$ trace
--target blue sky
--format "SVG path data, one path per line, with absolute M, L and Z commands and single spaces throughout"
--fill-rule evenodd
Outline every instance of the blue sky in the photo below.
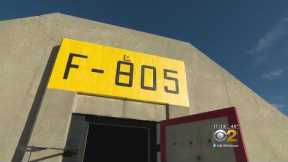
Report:
M 145 0 L 141 1 L 131 0 L 105 0 L 101 1 L 93 0 L 29 0 L 22 1 L 11 0 L 7 1 L 1 1 L 0 16 L 0 20 L 37 15 L 54 12 L 58 12 L 121 26 L 186 41 L 191 43 L 229 71 L 244 83 L 268 101 L 276 106 L 279 110 L 288 115 L 288 45 L 288 8 L 288 0 L 282 0 L 273 1 L 269 0 L 243 0 L 239 1 L 223 0 L 181 0 L 177 1 L 167 0 Z

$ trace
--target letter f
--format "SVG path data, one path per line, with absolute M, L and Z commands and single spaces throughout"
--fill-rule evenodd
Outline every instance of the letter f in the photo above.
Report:
M 73 64 L 72 63 L 73 57 L 88 58 L 87 56 L 78 54 L 70 53 L 68 59 L 65 70 L 64 74 L 63 79 L 67 79 L 69 74 L 70 69 L 73 68 L 79 68 L 79 65 Z

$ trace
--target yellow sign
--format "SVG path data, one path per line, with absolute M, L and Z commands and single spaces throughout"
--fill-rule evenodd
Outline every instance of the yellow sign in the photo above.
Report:
M 64 39 L 62 43 L 49 81 L 48 88 L 59 89 L 95 95 L 114 97 L 141 101 L 184 106 L 188 107 L 189 103 L 187 90 L 185 66 L 182 61 L 165 58 L 153 55 L 106 46 L 79 41 L 68 39 Z

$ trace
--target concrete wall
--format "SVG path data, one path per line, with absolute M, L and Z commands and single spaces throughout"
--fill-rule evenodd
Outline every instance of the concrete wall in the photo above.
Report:
M 35 106 L 35 98 L 43 91 L 39 91 L 40 82 L 45 72 L 46 65 L 54 47 L 60 44 L 62 37 L 102 44 L 141 52 L 159 54 L 160 56 L 183 60 L 186 66 L 190 104 L 190 108 L 171 106 L 169 111 L 171 118 L 233 106 L 237 107 L 243 134 L 250 162 L 287 161 L 288 157 L 288 118 L 261 98 L 222 68 L 188 43 L 127 29 L 83 19 L 61 14 L 51 14 L 41 16 L 0 22 L 0 47 L 1 51 L 0 70 L 0 106 L 1 110 L 0 117 L 0 162 L 11 161 L 31 107 Z M 29 145 L 61 148 L 65 146 L 71 115 L 74 112 L 107 116 L 157 121 L 166 119 L 165 107 L 161 105 L 100 97 L 82 95 L 69 92 L 48 89 L 44 94 L 42 102 L 37 106 L 41 106 L 38 118 Z M 61 161 L 60 151 L 45 150 L 33 153 L 30 160 L 35 160 L 49 157 L 44 161 Z

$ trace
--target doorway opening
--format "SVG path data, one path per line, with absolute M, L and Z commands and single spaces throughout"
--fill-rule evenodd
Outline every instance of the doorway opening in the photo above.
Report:
M 157 122 L 118 118 L 105 117 L 90 115 L 73 114 L 68 137 L 66 145 L 66 149 L 77 149 L 77 154 L 72 156 L 63 158 L 64 162 L 100 162 L 113 162 L 117 161 L 134 162 L 156 162 L 158 148 L 156 138 L 156 126 Z
M 149 139 L 148 135 L 149 131 L 144 128 L 127 127 L 104 125 L 97 125 L 91 124 L 89 127 L 89 131 L 87 139 L 85 153 L 85 157 L 84 162 L 100 161 L 104 161 L 111 162 L 115 161 L 136 162 L 134 161 L 143 162 L 148 162 L 149 156 L 149 145 L 148 143 Z
M 215 124 L 228 126 L 235 125 L 239 125 L 236 109 L 233 107 L 223 109 L 166 120 L 159 122 L 144 121 L 131 119 L 104 117 L 89 115 L 74 114 L 73 113 L 68 136 L 63 156 L 63 162 L 113 162 L 117 161 L 130 162 L 154 162 L 158 161 L 167 162 L 175 162 L 179 161 L 188 162 L 197 162 L 202 159 L 202 161 L 215 161 L 223 159 L 222 161 L 239 162 L 248 162 L 247 157 L 243 142 L 241 133 L 239 128 L 237 129 L 233 128 L 237 133 L 235 145 L 239 147 L 230 147 L 223 149 L 218 149 L 214 146 L 221 144 L 213 138 Z

